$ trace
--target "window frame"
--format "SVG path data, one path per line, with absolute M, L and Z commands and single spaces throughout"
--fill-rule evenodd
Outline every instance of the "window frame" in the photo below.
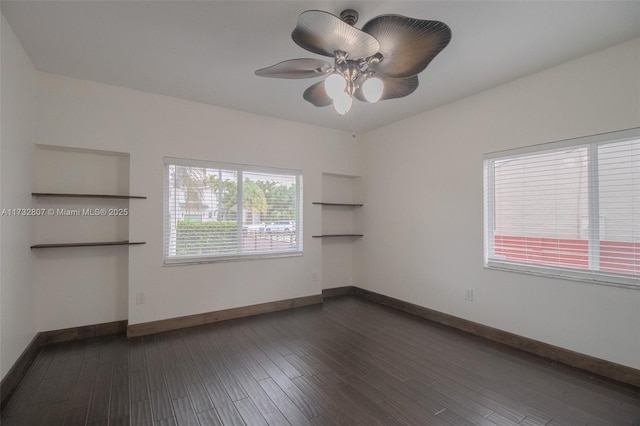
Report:
M 303 170 L 288 169 L 233 163 L 172 157 L 164 157 L 163 164 L 163 266 L 177 266 L 212 263 L 242 261 L 295 257 L 303 256 Z M 170 185 L 169 172 L 170 166 L 177 166 L 212 169 L 219 169 L 237 172 L 237 193 L 236 198 L 238 207 L 237 236 L 242 235 L 244 223 L 242 214 L 243 198 L 244 173 L 258 173 L 294 176 L 296 181 L 295 213 L 296 229 L 294 233 L 296 243 L 295 247 L 291 249 L 275 251 L 245 252 L 240 251 L 233 254 L 185 256 L 170 256 L 168 239 L 171 232 L 171 221 L 169 208 L 170 196 Z
M 624 130 L 571 139 L 488 153 L 483 156 L 483 262 L 486 269 L 497 270 L 611 286 L 628 288 L 640 290 L 640 277 L 628 274 L 586 269 L 577 269 L 559 266 L 532 264 L 510 260 L 503 260 L 492 257 L 495 239 L 495 169 L 493 165 L 496 160 L 503 160 L 513 158 L 520 158 L 529 154 L 540 154 L 563 150 L 574 147 L 585 146 L 589 151 L 588 164 L 589 222 L 596 226 L 589 226 L 588 244 L 589 268 L 599 261 L 599 244 L 593 244 L 596 239 L 599 243 L 599 226 L 600 222 L 598 190 L 599 182 L 597 178 L 598 173 L 598 161 L 597 156 L 598 146 L 619 142 L 640 139 L 640 128 L 633 128 Z

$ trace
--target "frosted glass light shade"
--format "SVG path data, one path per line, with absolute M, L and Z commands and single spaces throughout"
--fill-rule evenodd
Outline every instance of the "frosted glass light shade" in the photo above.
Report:
M 371 103 L 374 103 L 379 101 L 382 95 L 384 86 L 382 80 L 376 77 L 373 77 L 366 80 L 362 86 L 363 94 L 366 100 Z
M 324 82 L 325 89 L 327 94 L 331 99 L 335 99 L 345 93 L 345 90 L 347 82 L 343 76 L 337 73 L 333 73 L 326 78 Z
M 346 92 L 342 92 L 342 94 L 333 99 L 333 104 L 334 108 L 338 114 L 343 115 L 347 113 L 350 109 L 353 101 L 351 97 Z

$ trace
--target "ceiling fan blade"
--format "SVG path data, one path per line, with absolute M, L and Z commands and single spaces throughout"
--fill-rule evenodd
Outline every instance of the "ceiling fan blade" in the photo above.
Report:
M 266 77 L 293 79 L 298 79 L 318 77 L 324 75 L 332 69 L 332 65 L 326 61 L 320 59 L 306 58 L 301 58 L 297 59 L 287 60 L 271 66 L 254 71 L 256 75 Z
M 322 107 L 331 105 L 333 101 L 327 94 L 324 85 L 324 80 L 314 84 L 304 91 L 303 98 L 317 107 Z
M 406 78 L 381 78 L 384 86 L 382 95 L 379 101 L 404 97 L 414 92 L 417 88 L 419 84 L 418 77 L 414 75 Z M 367 102 L 362 90 L 362 86 L 355 91 L 354 95 L 359 101 Z
M 421 20 L 397 15 L 381 15 L 369 21 L 364 25 L 363 30 L 377 39 L 380 45 L 380 52 L 383 56 L 383 60 L 376 66 L 376 71 L 385 76 L 396 78 L 401 78 L 415 75 L 421 72 L 439 52 L 447 46 L 451 38 L 451 30 L 446 24 L 436 21 Z
M 346 52 L 351 59 L 368 57 L 378 52 L 380 48 L 378 41 L 372 36 L 344 22 L 336 16 L 326 12 L 315 10 L 304 11 L 299 17 L 298 23 L 292 34 L 292 38 L 296 44 L 305 49 L 314 53 L 334 58 L 334 52 L 338 50 Z

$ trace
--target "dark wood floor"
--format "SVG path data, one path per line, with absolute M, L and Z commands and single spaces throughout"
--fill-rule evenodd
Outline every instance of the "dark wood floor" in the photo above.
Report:
M 45 347 L 2 414 L 2 425 L 233 425 L 380 425 L 598 425 L 640 425 L 640 390 L 591 377 L 582 372 L 503 347 L 358 299 L 348 297 L 326 300 L 326 304 L 129 340 L 115 337 Z

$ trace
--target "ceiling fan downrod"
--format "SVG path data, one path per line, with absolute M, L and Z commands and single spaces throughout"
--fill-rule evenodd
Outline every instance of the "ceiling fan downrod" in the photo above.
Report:
M 347 10 L 343 10 L 340 14 L 340 19 L 351 26 L 354 26 L 356 22 L 357 23 L 359 16 L 358 12 L 356 10 L 352 9 L 345 9 Z

